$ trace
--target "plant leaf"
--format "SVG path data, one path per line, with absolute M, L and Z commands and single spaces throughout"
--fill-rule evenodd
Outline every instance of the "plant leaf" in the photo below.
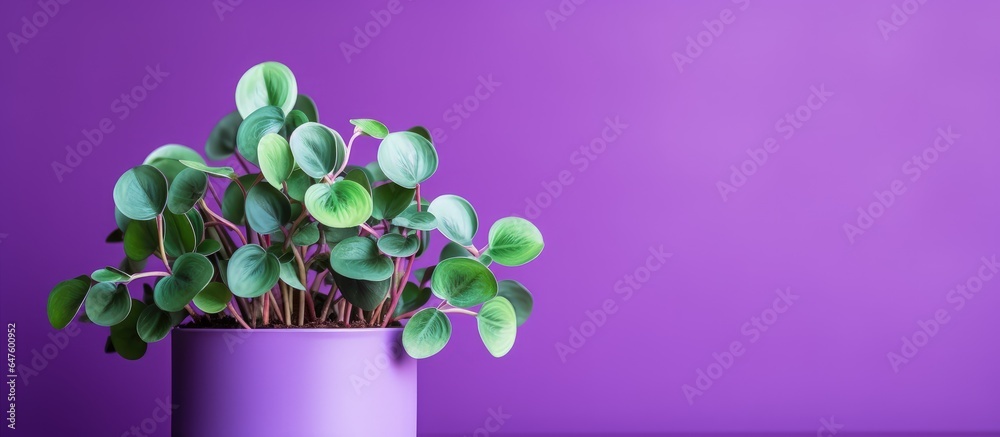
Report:
M 166 337 L 174 325 L 171 314 L 162 310 L 155 306 L 146 306 L 142 311 L 137 319 L 136 324 L 137 333 L 142 340 L 147 343 L 151 343 L 159 341 Z
M 388 130 L 384 124 L 376 120 L 370 119 L 351 119 L 350 123 L 358 127 L 362 133 L 375 138 L 384 139 L 388 134 Z
M 174 214 L 166 211 L 163 215 L 164 248 L 167 254 L 172 257 L 178 257 L 186 253 L 195 251 L 197 247 L 197 237 L 190 219 L 186 214 Z
M 377 152 L 379 166 L 388 178 L 399 185 L 408 188 L 414 188 L 434 174 L 438 166 L 438 157 L 433 145 L 425 138 L 413 132 L 396 132 L 388 134 L 382 141 Z
M 274 106 L 263 106 L 249 114 L 240 125 L 237 134 L 237 149 L 241 156 L 255 165 L 259 165 L 258 160 L 258 146 L 262 138 L 269 133 L 284 134 L 284 114 L 281 108 Z
M 214 267 L 206 256 L 196 253 L 186 253 L 177 258 L 174 262 L 171 275 L 158 281 L 154 288 L 154 299 L 156 306 L 165 311 L 171 312 L 183 310 L 186 305 L 209 284 L 215 273 Z
M 380 238 L 377 243 L 379 250 L 387 255 L 394 257 L 408 257 L 416 253 L 420 246 L 420 242 L 415 233 L 405 237 L 397 233 L 387 233 Z
M 236 250 L 228 263 L 226 275 L 230 290 L 237 296 L 247 298 L 255 298 L 261 296 L 273 287 L 279 279 L 280 265 L 277 258 L 258 245 L 254 244 L 247 244 Z
M 146 307 L 140 300 L 131 299 L 131 309 L 126 318 L 119 323 L 110 327 L 110 338 L 114 351 L 124 358 L 130 360 L 136 360 L 142 357 L 145 353 L 147 349 L 147 344 L 142 340 L 137 331 L 137 322 L 139 317 Z
M 391 220 L 392 225 L 423 231 L 430 231 L 436 228 L 437 224 L 436 218 L 432 213 L 425 211 L 417 211 L 416 203 L 408 207 L 401 213 Z
M 239 111 L 232 111 L 222 118 L 213 129 L 206 143 L 205 148 L 206 154 L 210 159 L 217 160 L 223 160 L 232 156 L 236 149 L 236 139 L 239 126 L 243 119 L 240 115 Z
M 82 275 L 75 278 L 58 283 L 51 291 L 47 301 L 47 314 L 50 325 L 56 329 L 63 329 L 71 323 L 80 309 L 89 291 L 91 281 L 89 277 Z
M 452 328 L 450 321 L 446 314 L 435 308 L 427 308 L 415 314 L 405 325 L 402 338 L 404 348 L 411 357 L 421 359 L 433 356 L 444 348 L 450 339 Z
M 371 216 L 378 220 L 393 219 L 407 208 L 413 200 L 415 190 L 412 188 L 406 188 L 394 183 L 390 182 L 385 184 L 378 186 L 373 189 L 373 210 Z
M 298 290 L 305 290 L 306 288 L 304 284 L 300 281 L 295 263 L 289 262 L 281 263 L 279 267 L 279 278 L 288 285 Z
M 251 228 L 260 234 L 269 234 L 280 230 L 282 225 L 288 222 L 291 216 L 291 208 L 288 200 L 282 192 L 266 184 L 257 184 L 248 190 L 245 206 L 246 219 Z
M 232 167 L 216 167 L 208 166 L 203 163 L 193 161 L 179 160 L 180 163 L 191 169 L 199 171 L 207 175 L 217 177 L 231 179 L 236 179 L 237 175 Z
M 331 269 L 331 273 L 337 286 L 340 290 L 345 299 L 353 305 L 365 311 L 371 311 L 384 301 L 388 293 L 391 281 L 389 278 L 377 281 L 357 280 L 340 275 L 337 271 Z
M 277 107 L 285 114 L 291 111 L 297 102 L 297 82 L 291 70 L 283 64 L 271 61 L 258 64 L 247 70 L 238 82 L 235 95 L 237 108 L 240 114 L 246 119 L 255 111 L 262 107 L 270 106 Z
M 97 282 L 127 282 L 131 281 L 131 276 L 127 273 L 116 268 L 108 266 L 102 269 L 97 270 L 92 273 L 91 278 Z
M 434 270 L 431 280 L 431 287 L 434 294 L 440 298 L 447 300 L 449 304 L 461 308 L 468 308 L 482 303 L 494 297 L 498 290 L 498 283 L 492 272 L 480 262 L 471 258 L 457 257 L 441 261 Z
M 453 195 L 443 195 L 434 199 L 428 208 L 428 212 L 432 213 L 436 219 L 436 227 L 445 237 L 463 246 L 471 246 L 478 229 L 478 217 L 473 207 L 468 201 L 461 197 Z
M 371 215 L 373 206 L 372 199 L 367 190 L 355 181 L 340 180 L 331 184 L 321 183 L 310 186 L 304 197 L 305 206 L 315 219 L 327 226 L 339 228 L 348 228 L 360 225 L 366 222 Z
M 197 247 L 196 252 L 201 254 L 207 256 L 211 255 L 221 250 L 222 246 L 220 242 L 214 239 L 209 238 L 202 241 Z
M 275 188 L 280 190 L 284 181 L 290 176 L 294 166 L 294 162 L 288 142 L 280 135 L 273 133 L 269 133 L 262 137 L 258 146 L 258 158 L 261 171 L 268 183 Z
M 379 281 L 391 277 L 394 267 L 392 260 L 380 253 L 375 241 L 365 237 L 351 237 L 340 242 L 330 251 L 330 263 L 332 268 L 341 275 L 353 279 L 373 281 Z
M 305 173 L 314 178 L 322 178 L 335 169 L 340 167 L 346 158 L 346 145 L 339 133 L 321 124 L 313 122 L 308 122 L 298 127 L 291 135 L 289 140 L 290 148 L 296 162 Z
M 491 354 L 495 357 L 501 357 L 507 354 L 513 346 L 516 337 L 517 325 L 517 320 L 514 307 L 503 297 L 496 297 L 484 303 L 476 317 L 479 332 L 482 340 Z
M 161 171 L 169 183 L 173 182 L 177 174 L 181 172 L 186 167 L 178 161 L 183 160 L 204 163 L 204 159 L 194 150 L 186 146 L 175 144 L 167 144 L 156 149 L 147 156 L 143 163 L 145 165 L 150 165 Z
M 511 280 L 503 280 L 499 282 L 498 296 L 504 297 L 510 302 L 514 309 L 517 317 L 517 326 L 521 326 L 531 315 L 533 308 L 533 298 L 531 294 L 522 284 L 517 281 Z
M 193 301 L 194 305 L 205 313 L 216 314 L 223 311 L 231 300 L 233 296 L 232 292 L 227 288 L 225 284 L 218 282 L 211 282 L 200 292 L 194 297 Z
M 245 195 L 239 184 L 233 181 L 228 186 L 223 195 L 222 213 L 224 218 L 236 224 L 242 224 L 245 219 Z M 253 182 L 257 179 L 257 174 L 251 174 L 238 177 L 238 179 L 245 189 L 250 190 L 254 185 L 258 185 Z
M 167 180 L 163 174 L 157 168 L 147 165 L 141 165 L 126 171 L 118 180 L 114 188 L 113 197 L 117 210 L 132 220 L 150 220 L 162 213 L 166 205 L 168 191 Z
M 87 295 L 86 304 L 86 313 L 89 320 L 97 325 L 111 327 L 128 317 L 132 302 L 126 284 L 116 284 L 112 282 L 100 282 L 93 285 Z
M 318 122 L 318 113 L 317 108 L 313 100 L 305 94 L 298 94 L 294 107 L 295 110 L 299 110 L 306 116 L 309 121 Z
M 538 256 L 544 247 L 544 243 L 541 233 L 530 221 L 517 217 L 507 217 L 495 222 L 489 231 L 489 245 L 487 253 L 496 263 L 506 266 L 517 266 L 525 264 Z
M 405 286 L 394 313 L 394 318 L 420 308 L 428 302 L 431 294 L 430 288 L 426 287 L 421 288 L 416 284 L 412 282 L 408 282 Z
M 307 222 L 299 225 L 292 234 L 292 243 L 297 246 L 309 246 L 318 242 L 320 237 L 319 226 L 319 222 Z
M 309 187 L 313 185 L 316 181 L 301 169 L 297 168 L 290 174 L 286 181 L 287 192 L 289 197 L 300 202 L 304 201 L 305 194 Z
M 185 168 L 174 178 L 173 182 L 169 185 L 168 194 L 167 206 L 170 211 L 176 214 L 184 214 L 191 210 L 194 206 L 204 195 L 207 189 L 208 180 L 204 172 L 190 168 Z

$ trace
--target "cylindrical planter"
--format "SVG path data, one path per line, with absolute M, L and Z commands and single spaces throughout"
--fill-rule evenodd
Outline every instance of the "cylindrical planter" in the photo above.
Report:
M 417 363 L 404 352 L 401 342 L 402 328 L 370 329 L 177 329 L 172 332 L 172 435 L 185 437 L 278 436 L 412 437 L 416 435 Z

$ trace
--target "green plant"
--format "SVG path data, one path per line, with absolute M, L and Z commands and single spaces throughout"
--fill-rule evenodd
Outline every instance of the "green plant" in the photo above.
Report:
M 480 335 L 490 354 L 501 357 L 513 346 L 517 328 L 532 312 L 532 296 L 518 281 L 496 279 L 489 265 L 519 266 L 532 260 L 543 250 L 543 237 L 533 224 L 516 216 L 499 220 L 490 227 L 487 246 L 479 250 L 472 244 L 480 223 L 469 201 L 454 195 L 442 195 L 428 202 L 421 192 L 421 184 L 436 172 L 439 158 L 426 128 L 390 133 L 384 124 L 370 119 L 350 119 L 354 132 L 346 144 L 338 132 L 318 123 L 314 101 L 297 91 L 296 79 L 285 65 L 269 61 L 250 68 L 239 81 L 236 92 L 237 110 L 221 119 L 206 143 L 206 156 L 217 161 L 235 156 L 246 175 L 228 167 L 212 167 L 194 149 L 170 144 L 154 150 L 141 165 L 124 172 L 113 189 L 117 227 L 107 241 L 123 243 L 125 258 L 121 264 L 59 283 L 52 289 L 47 306 L 49 321 L 58 330 L 68 325 L 85 305 L 83 320 L 111 328 L 107 348 L 130 360 L 142 357 L 148 344 L 165 338 L 169 331 L 190 318 L 195 326 L 258 328 L 279 325 L 322 327 L 385 327 L 407 319 L 402 336 L 405 350 L 415 358 L 431 357 L 447 345 L 452 329 L 448 313 L 476 316 Z M 376 161 L 362 167 L 347 164 L 355 141 L 365 136 L 380 140 Z M 416 269 L 417 258 L 425 253 L 434 229 L 449 239 L 436 262 Z M 143 299 L 132 298 L 129 285 L 144 278 L 156 282 L 143 284 Z M 150 257 L 163 269 L 143 272 Z M 220 196 L 211 179 L 229 183 Z M 442 301 L 426 307 L 432 294 Z M 211 200 L 221 212 L 208 207 Z

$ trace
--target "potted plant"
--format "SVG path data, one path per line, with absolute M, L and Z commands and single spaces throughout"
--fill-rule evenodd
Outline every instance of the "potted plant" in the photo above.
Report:
M 532 312 L 532 296 L 518 281 L 496 279 L 489 265 L 519 266 L 537 257 L 544 246 L 541 234 L 532 223 L 517 217 L 502 218 L 490 226 L 486 247 L 477 248 L 473 241 L 479 226 L 476 210 L 463 197 L 447 194 L 428 199 L 420 187 L 438 168 L 438 155 L 426 128 L 394 132 L 373 119 L 352 119 L 353 131 L 347 143 L 338 132 L 318 122 L 316 104 L 298 91 L 293 73 L 281 63 L 267 62 L 248 69 L 236 87 L 236 110 L 221 119 L 206 142 L 206 156 L 218 160 L 235 156 L 243 175 L 232 167 L 209 166 L 195 150 L 179 145 L 163 145 L 120 177 L 113 189 L 117 227 L 107 241 L 123 243 L 125 258 L 118 267 L 106 267 L 55 285 L 46 308 L 51 326 L 62 330 L 85 308 L 79 319 L 111 329 L 105 349 L 131 360 L 142 358 L 148 345 L 172 335 L 173 435 L 286 435 L 413 436 L 416 429 L 416 359 L 430 357 L 447 345 L 452 329 L 449 316 L 475 316 L 483 343 L 490 354 L 501 358 L 512 348 L 518 327 Z M 348 164 L 356 142 L 379 140 L 377 160 L 362 167 Z M 450 240 L 433 262 L 418 264 L 435 230 Z

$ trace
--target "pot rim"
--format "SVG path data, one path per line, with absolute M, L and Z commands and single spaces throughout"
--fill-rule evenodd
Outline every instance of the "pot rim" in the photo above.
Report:
M 222 332 L 247 332 L 251 333 L 270 332 L 313 332 L 324 333 L 341 332 L 345 333 L 352 332 L 381 332 L 397 330 L 403 330 L 404 326 L 395 326 L 397 327 L 373 328 L 254 328 L 250 329 L 242 328 L 195 328 L 191 327 L 187 328 L 179 327 L 174 328 L 172 331 L 177 332 L 197 332 L 201 333 Z

